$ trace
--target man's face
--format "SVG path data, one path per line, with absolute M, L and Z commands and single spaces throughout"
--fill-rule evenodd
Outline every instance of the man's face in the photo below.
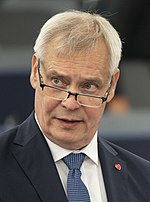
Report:
M 35 91 L 35 111 L 40 125 L 43 132 L 51 141 L 60 146 L 69 149 L 80 149 L 87 145 L 90 142 L 99 126 L 99 123 L 102 117 L 105 107 L 106 103 L 104 103 L 98 108 L 92 108 L 88 107 L 80 106 L 72 95 L 65 101 L 58 101 L 51 98 L 40 87 L 39 78 L 37 68 L 37 59 L 34 54 L 32 61 L 31 84 Z M 109 87 L 110 83 L 109 76 L 109 56 L 107 48 L 104 42 L 102 41 L 97 45 L 96 49 L 89 52 L 88 53 L 74 54 L 67 56 L 58 56 L 55 50 L 55 45 L 51 44 L 48 49 L 44 58 L 41 63 L 40 67 L 40 71 L 43 78 L 44 83 L 50 85 L 54 85 L 65 89 L 75 93 L 97 94 L 98 91 L 100 96 L 104 96 L 106 91 Z M 113 98 L 116 85 L 119 75 L 119 71 L 116 71 L 113 77 L 112 87 L 108 99 L 109 102 Z

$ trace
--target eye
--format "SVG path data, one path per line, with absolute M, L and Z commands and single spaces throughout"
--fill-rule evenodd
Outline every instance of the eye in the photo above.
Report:
M 58 86 L 56 87 L 64 88 L 65 85 L 63 81 L 62 80 L 62 79 L 56 77 L 54 78 L 55 77 L 51 78 L 51 82 L 53 86 Z
M 53 85 L 61 87 L 63 87 L 63 81 L 62 83 L 61 79 L 57 78 L 53 78 L 51 79 L 52 85 Z
M 98 90 L 98 86 L 94 83 L 89 82 L 91 83 L 87 82 L 89 83 L 84 83 L 82 86 L 83 91 L 90 92 L 94 92 Z
M 49 83 L 53 86 L 55 86 L 61 88 L 66 89 L 69 84 L 67 80 L 63 77 L 59 76 L 61 77 L 57 76 L 53 76 L 50 78 L 50 82 L 52 83 Z

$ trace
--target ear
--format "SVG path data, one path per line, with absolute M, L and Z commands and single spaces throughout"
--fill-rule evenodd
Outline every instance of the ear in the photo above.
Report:
M 114 97 L 117 84 L 120 74 L 120 70 L 118 68 L 114 71 L 116 72 L 113 74 L 111 87 L 110 92 L 108 97 L 107 102 L 110 102 L 113 98 Z
M 31 69 L 30 80 L 31 85 L 35 90 L 38 84 L 38 68 L 37 70 L 38 66 L 37 68 L 38 64 L 38 59 L 36 55 L 35 53 L 32 57 L 32 65 Z

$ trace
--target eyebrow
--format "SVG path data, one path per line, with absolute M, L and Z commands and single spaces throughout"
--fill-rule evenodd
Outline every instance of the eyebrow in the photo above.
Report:
M 102 80 L 98 77 L 94 77 L 92 78 L 84 78 L 83 81 L 85 82 L 89 82 L 94 83 L 100 85 L 104 84 L 103 83 Z
M 58 76 L 59 78 L 63 78 L 69 81 L 71 81 L 71 80 L 70 76 L 67 75 L 62 72 L 58 72 L 55 70 L 50 69 L 47 73 L 49 74 L 46 76 Z M 101 78 L 96 76 L 96 77 L 85 78 L 81 78 L 81 82 L 92 82 L 102 86 L 104 83 L 103 79 L 101 79 Z
M 60 78 L 64 78 L 68 80 L 71 80 L 71 78 L 67 75 L 61 72 L 62 73 L 55 71 L 57 70 L 49 70 L 48 72 L 48 76 L 52 76 L 50 77 L 55 76 Z

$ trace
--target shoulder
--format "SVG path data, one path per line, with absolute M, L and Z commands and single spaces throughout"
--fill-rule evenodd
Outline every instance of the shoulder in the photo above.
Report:
M 135 171 L 135 173 L 138 169 L 141 173 L 142 171 L 143 173 L 144 169 L 148 171 L 150 174 L 150 162 L 147 160 L 127 150 L 107 140 L 102 138 L 100 138 L 100 142 L 103 142 L 103 146 L 104 144 L 108 149 L 108 147 L 112 149 L 116 152 L 116 156 L 123 161 L 126 162 L 128 168 Z M 134 170 L 135 169 L 137 170 Z
M 118 182 L 124 186 L 125 189 L 125 184 L 129 191 L 128 193 L 129 201 L 143 201 L 143 202 L 147 201 L 150 197 L 149 187 L 150 185 L 150 177 L 149 179 L 150 173 L 150 163 L 148 160 L 144 159 L 133 153 L 128 151 L 127 150 L 123 148 L 104 139 L 100 138 L 99 141 L 99 147 L 103 147 L 100 150 L 101 153 L 99 155 L 103 154 L 102 161 L 102 167 L 104 163 L 105 164 L 104 171 L 108 172 L 108 176 L 110 179 L 110 175 L 114 180 L 116 182 L 119 178 Z M 112 169 L 112 164 L 113 166 L 117 163 L 121 165 L 121 172 L 114 172 L 117 170 Z
M 15 136 L 15 135 L 17 132 L 19 126 L 17 126 L 13 128 L 8 130 L 1 133 L 0 134 L 0 146 L 1 146 L 7 142 L 8 143 L 12 142 Z
M 5 153 L 9 152 L 11 146 L 16 136 L 18 129 L 19 126 L 17 126 L 7 131 L 1 133 L 0 136 L 0 154 L 1 154 L 0 156 L 4 155 L 2 154 Z
M 24 122 L 16 126 L 11 129 L 8 130 L 1 133 L 0 134 L 0 152 L 1 154 L 2 150 L 5 150 L 9 148 L 7 147 L 11 147 L 12 144 L 17 136 L 17 135 L 22 136 L 19 138 L 23 139 L 24 132 L 28 127 L 29 123 L 31 119 L 29 116 Z
M 142 194 L 140 188 L 145 189 L 145 191 L 144 193 L 149 196 L 149 189 L 146 188 L 150 186 L 150 178 L 147 176 L 150 176 L 150 161 L 147 160 L 127 150 L 123 148 L 104 139 L 101 139 L 100 137 L 100 145 L 104 148 L 105 156 L 105 160 L 103 157 L 103 161 L 105 161 L 109 160 L 109 162 L 107 162 L 107 166 L 110 162 L 110 161 L 114 162 L 118 162 L 125 167 L 124 171 L 125 171 L 128 177 L 128 182 L 130 189 L 134 189 L 133 188 L 138 191 Z M 109 156 L 109 158 L 106 157 Z

